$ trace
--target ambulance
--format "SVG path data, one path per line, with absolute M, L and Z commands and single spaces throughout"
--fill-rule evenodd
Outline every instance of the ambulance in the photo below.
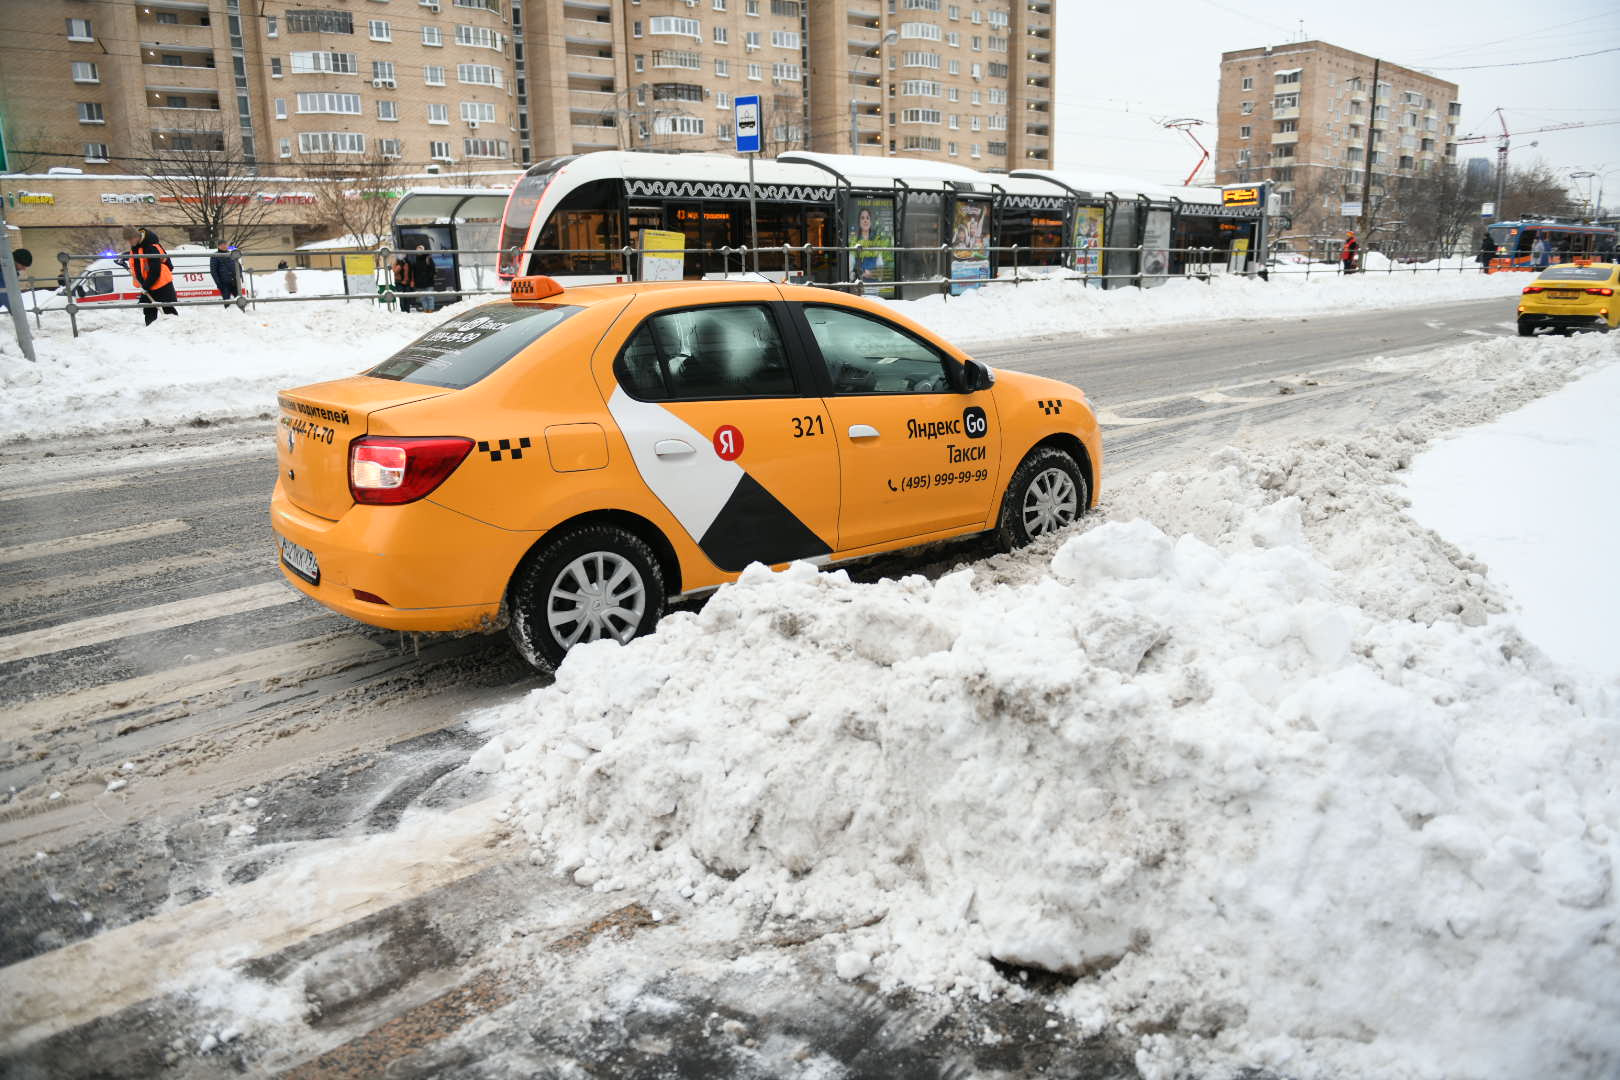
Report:
M 95 260 L 69 286 L 77 305 L 141 301 L 142 294 L 121 253 Z M 199 245 L 182 245 L 167 250 L 172 264 L 177 300 L 217 298 L 221 295 L 209 272 L 210 250 Z M 56 295 L 65 297 L 70 289 L 59 289 Z M 53 306 L 64 307 L 65 301 Z

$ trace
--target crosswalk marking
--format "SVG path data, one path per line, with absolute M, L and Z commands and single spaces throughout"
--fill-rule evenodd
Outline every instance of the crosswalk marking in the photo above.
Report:
M 189 526 L 180 519 L 167 519 L 158 521 L 50 540 L 33 542 L 0 548 L 0 564 L 9 564 L 48 555 L 63 554 L 136 541 L 185 531 Z
M 239 614 L 297 601 L 302 595 L 279 580 L 145 608 L 99 616 L 0 638 L 0 664 L 99 643 L 153 630 L 163 629 L 227 615 Z

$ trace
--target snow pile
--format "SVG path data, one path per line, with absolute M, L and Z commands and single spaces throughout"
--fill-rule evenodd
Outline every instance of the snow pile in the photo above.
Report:
M 1519 636 L 1481 567 L 1408 518 L 1393 480 L 1434 428 L 1417 422 L 1394 432 L 1217 455 L 1200 469 L 1132 485 L 1080 532 L 1029 553 L 993 559 L 940 578 L 853 584 L 841 573 L 753 568 L 696 613 L 675 614 L 648 640 L 576 650 L 551 686 L 481 718 L 494 736 L 472 764 L 504 774 L 537 858 L 587 886 L 638 890 L 638 899 L 685 918 L 689 934 L 785 921 L 839 929 L 818 945 L 829 968 L 882 986 L 986 994 L 1009 988 L 990 960 L 1050 969 L 1076 979 L 1057 1002 L 1075 1028 L 1140 1037 L 1139 1066 L 1150 1077 L 1268 1065 L 1294 1077 L 1607 1075 L 1620 1063 L 1620 944 L 1614 876 L 1620 811 L 1612 764 L 1620 742 L 1620 687 L 1575 679 Z M 1530 383 L 1614 352 L 1589 342 L 1486 343 L 1453 350 L 1448 365 L 1463 380 Z
M 890 301 L 897 309 L 943 335 L 968 345 L 1004 340 L 1009 335 L 1096 334 L 1151 325 L 1172 325 L 1216 320 L 1330 314 L 1496 298 L 1501 298 L 1504 324 L 1516 318 L 1514 301 L 1528 277 L 1510 273 L 1483 275 L 1476 268 L 1438 272 L 1344 275 L 1294 272 L 1272 274 L 1269 281 L 1219 275 L 1206 282 L 1176 278 L 1152 289 L 1122 288 L 1103 290 L 1076 280 L 1052 280 L 972 290 L 958 297 L 929 297 L 911 301 Z

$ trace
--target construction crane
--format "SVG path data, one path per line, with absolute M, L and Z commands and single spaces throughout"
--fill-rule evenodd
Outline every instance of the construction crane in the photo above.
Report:
M 1501 125 L 1501 135 L 1471 135 L 1453 140 L 1455 145 L 1483 143 L 1495 139 L 1499 140 L 1497 148 L 1497 184 L 1495 208 L 1499 220 L 1504 196 L 1508 154 L 1512 137 L 1596 126 L 1620 124 L 1620 120 L 1567 122 L 1510 133 L 1503 109 L 1499 106 L 1492 113 Z
M 1205 122 L 1200 119 L 1192 118 L 1169 119 L 1156 120 L 1162 127 L 1183 131 L 1194 143 L 1200 151 L 1201 155 L 1196 165 L 1183 182 L 1183 186 L 1189 186 L 1210 156 L 1207 148 L 1196 138 L 1191 129 L 1196 126 L 1202 126 Z

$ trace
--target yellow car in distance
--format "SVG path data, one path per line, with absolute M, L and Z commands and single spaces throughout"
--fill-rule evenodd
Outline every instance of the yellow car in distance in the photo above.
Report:
M 989 533 L 1007 550 L 1071 524 L 1097 501 L 1102 450 L 1095 416 L 1080 389 L 1051 379 L 992 370 L 884 304 L 824 289 L 759 282 L 629 283 L 564 289 L 549 277 L 516 278 L 511 296 L 447 320 L 364 374 L 281 392 L 272 516 L 283 573 L 294 586 L 335 611 L 379 627 L 418 631 L 494 630 L 504 619 L 521 654 L 536 667 L 554 667 L 573 644 L 607 638 L 623 642 L 654 627 L 669 598 L 708 590 L 735 579 L 748 564 L 843 560 L 974 533 Z
M 1620 285 L 1620 263 L 1593 263 L 1583 266 L 1564 264 L 1546 268 L 1530 285 L 1524 286 L 1518 309 L 1518 332 L 1520 336 L 1533 336 L 1538 328 L 1554 329 L 1566 335 L 1576 329 L 1595 329 L 1607 332 L 1620 325 L 1620 307 L 1615 303 Z

